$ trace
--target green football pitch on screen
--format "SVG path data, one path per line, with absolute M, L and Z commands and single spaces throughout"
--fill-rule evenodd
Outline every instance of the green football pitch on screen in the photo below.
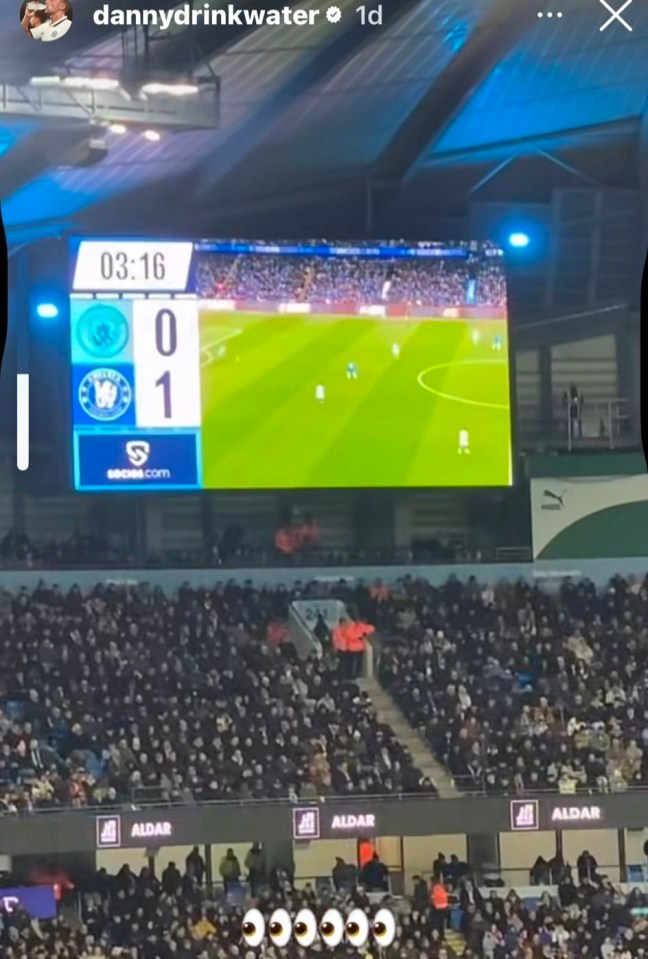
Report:
M 512 483 L 511 419 L 507 327 L 506 320 L 384 319 L 332 316 L 220 313 L 202 309 L 200 316 L 201 355 L 203 487 L 228 489 L 439 487 L 506 486 Z

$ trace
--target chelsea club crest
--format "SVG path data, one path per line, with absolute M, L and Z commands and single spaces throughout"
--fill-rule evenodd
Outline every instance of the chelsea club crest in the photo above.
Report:
M 86 310 L 80 318 L 77 327 L 77 340 L 84 351 L 96 357 L 107 358 L 114 357 L 125 348 L 129 339 L 129 327 L 127 319 L 120 310 L 112 306 L 102 304 L 93 306 Z
M 80 383 L 78 394 L 81 407 L 86 414 L 94 419 L 106 422 L 115 420 L 122 416 L 130 407 L 132 400 L 132 388 L 125 376 L 118 371 L 111 369 L 96 369 L 87 374 Z

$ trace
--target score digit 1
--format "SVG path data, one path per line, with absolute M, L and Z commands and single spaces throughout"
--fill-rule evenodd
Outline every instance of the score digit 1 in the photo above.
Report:
M 137 426 L 142 428 L 179 427 L 199 428 L 201 421 L 200 369 L 200 348 L 198 306 L 196 301 L 147 299 L 133 301 L 133 347 L 135 371 L 135 398 Z

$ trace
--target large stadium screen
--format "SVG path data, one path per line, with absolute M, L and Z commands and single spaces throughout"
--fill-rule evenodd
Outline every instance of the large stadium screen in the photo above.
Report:
M 381 243 L 344 245 L 333 243 L 194 242 L 86 239 L 75 242 L 71 310 L 72 422 L 75 487 L 80 490 L 461 487 L 506 486 L 512 482 L 510 382 L 506 287 L 502 250 L 490 244 Z

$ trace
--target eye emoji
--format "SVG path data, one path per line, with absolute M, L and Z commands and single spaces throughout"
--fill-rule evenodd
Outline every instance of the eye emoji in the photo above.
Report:
M 395 939 L 396 931 L 396 923 L 394 917 L 390 911 L 386 909 L 380 909 L 375 916 L 372 927 L 372 933 L 376 942 L 380 947 L 385 948 L 391 945 Z
M 271 939 L 274 944 L 280 947 L 285 947 L 290 940 L 292 929 L 292 923 L 288 912 L 284 909 L 276 909 L 271 917 L 268 926 L 268 932 Z
M 307 948 L 313 945 L 317 936 L 317 922 L 313 912 L 307 909 L 302 909 L 297 915 L 294 922 L 293 929 L 295 938 L 300 945 Z
M 367 915 L 359 907 L 352 910 L 347 919 L 345 931 L 348 942 L 353 946 L 358 948 L 363 946 L 367 940 L 369 935 L 369 921 Z
M 329 947 L 337 947 L 342 940 L 344 933 L 344 921 L 341 915 L 337 910 L 329 909 L 324 915 L 320 924 L 320 933 L 323 940 Z
M 254 948 L 260 946 L 265 936 L 265 921 L 261 913 L 258 909 L 249 909 L 246 913 L 243 919 L 241 930 L 244 941 L 250 946 Z

